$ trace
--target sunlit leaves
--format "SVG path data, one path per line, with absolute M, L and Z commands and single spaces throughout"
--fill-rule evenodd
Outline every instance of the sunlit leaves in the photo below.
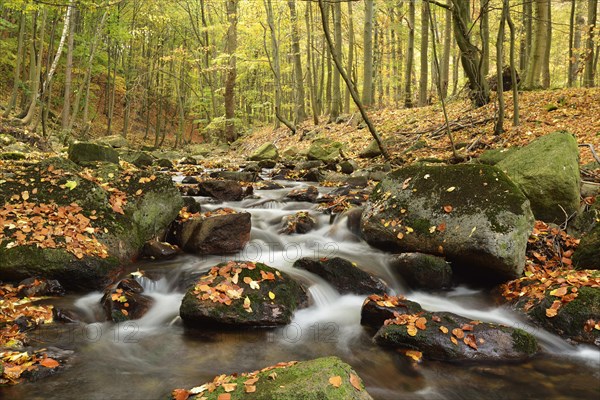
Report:
M 342 383 L 342 379 L 341 376 L 337 375 L 339 376 L 334 376 L 330 377 L 328 381 L 329 383 L 330 384 L 336 388 L 338 388 L 340 387 Z

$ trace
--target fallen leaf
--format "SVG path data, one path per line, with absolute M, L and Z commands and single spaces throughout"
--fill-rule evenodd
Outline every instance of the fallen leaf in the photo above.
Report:
M 73 190 L 78 185 L 76 181 L 68 181 L 63 185 L 70 190 Z
M 355 374 L 351 373 L 350 376 L 350 382 L 353 387 L 358 390 L 361 391 L 363 390 L 363 387 L 362 387 L 360 378 Z
M 172 391 L 172 396 L 174 400 L 186 400 L 189 398 L 190 394 L 191 393 L 187 390 L 183 389 L 176 389 Z
M 452 330 L 452 334 L 458 339 L 463 339 L 464 335 L 464 334 L 463 330 L 459 328 L 456 328 Z
M 276 296 L 275 295 L 274 293 L 270 291 L 268 294 L 269 298 L 272 300 L 274 300 Z
M 23 191 L 21 194 L 22 199 L 25 201 L 29 199 L 29 192 L 27 191 Z
M 403 182 L 402 189 L 407 189 L 411 180 L 412 180 L 412 176 L 411 178 L 408 178 Z
M 475 337 L 473 334 L 469 334 L 463 339 L 464 343 L 475 350 L 478 350 Z
M 558 297 L 561 297 L 566 295 L 568 290 L 566 286 L 550 291 L 550 295 Z
M 453 186 L 449 188 L 445 191 L 449 192 L 452 192 L 456 190 L 456 187 Z
M 231 400 L 231 395 L 228 393 L 223 393 L 225 394 L 220 394 L 217 399 L 218 400 Z
M 404 238 L 404 235 L 401 231 L 399 234 L 398 232 L 397 238 L 401 240 Z
M 418 331 L 416 327 L 413 325 L 407 325 L 407 333 L 412 337 L 416 336 Z
M 227 392 L 231 392 L 235 390 L 237 386 L 237 383 L 223 383 L 222 386 L 226 393 Z
M 408 351 L 406 351 L 405 355 L 409 357 L 413 360 L 417 362 L 419 362 L 422 358 L 423 355 L 422 352 L 410 350 Z
M 256 386 L 252 385 L 246 385 L 245 388 L 245 392 L 248 393 L 252 393 L 256 392 Z
M 446 213 L 451 213 L 453 210 L 453 206 L 451 205 L 445 205 L 443 208 Z
M 440 328 L 439 328 L 441 332 L 444 332 L 442 333 L 447 334 L 449 330 L 444 326 L 440 326 Z
M 336 388 L 338 388 L 340 387 L 342 383 L 342 380 L 341 376 L 333 376 L 329 378 L 329 383 Z
M 51 358 L 44 358 L 40 363 L 40 365 L 46 367 L 46 368 L 50 368 L 52 369 L 57 367 L 61 364 L 57 361 Z
M 421 330 L 425 330 L 426 329 L 426 325 L 427 321 L 425 318 L 421 317 L 415 323 L 416 327 Z

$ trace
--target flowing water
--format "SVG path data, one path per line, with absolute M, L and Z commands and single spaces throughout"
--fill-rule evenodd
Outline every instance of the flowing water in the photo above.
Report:
M 305 360 L 335 354 L 353 366 L 365 382 L 368 391 L 376 399 L 600 399 L 600 350 L 586 346 L 573 346 L 556 336 L 531 325 L 511 310 L 494 304 L 488 290 L 461 286 L 446 292 L 411 292 L 391 274 L 388 265 L 390 255 L 372 248 L 357 238 L 347 228 L 344 216 L 330 224 L 329 216 L 318 214 L 318 229 L 304 235 L 282 235 L 278 233 L 282 217 L 300 210 L 310 210 L 314 204 L 284 202 L 285 193 L 302 184 L 286 182 L 287 189 L 257 192 L 261 199 L 247 199 L 237 203 L 213 204 L 207 199 L 199 198 L 205 211 L 223 206 L 252 212 L 251 241 L 240 254 L 226 257 L 202 257 L 183 255 L 168 261 L 139 263 L 130 267 L 128 272 L 144 270 L 149 277 L 138 278 L 147 294 L 156 300 L 151 310 L 141 319 L 119 324 L 105 322 L 99 302 L 102 294 L 97 292 L 81 296 L 68 296 L 52 303 L 76 311 L 82 318 L 83 323 L 67 325 L 54 324 L 31 334 L 37 345 L 75 350 L 67 368 L 54 376 L 37 382 L 0 389 L 0 399 L 165 399 L 173 388 L 190 388 L 211 380 L 215 375 L 256 370 L 282 361 Z M 448 311 L 484 321 L 500 323 L 525 329 L 537 337 L 542 347 L 542 353 L 530 362 L 514 364 L 456 364 L 426 361 L 416 366 L 401 355 L 378 347 L 371 342 L 372 333 L 360 327 L 360 311 L 364 296 L 341 295 L 324 280 L 308 272 L 292 269 L 293 262 L 300 257 L 333 257 L 347 258 L 387 281 L 392 289 L 432 311 Z M 178 312 L 186 283 L 219 262 L 232 259 L 260 261 L 289 273 L 307 286 L 312 302 L 309 308 L 297 311 L 291 324 L 275 330 L 245 330 L 237 332 L 189 331 L 182 326 Z

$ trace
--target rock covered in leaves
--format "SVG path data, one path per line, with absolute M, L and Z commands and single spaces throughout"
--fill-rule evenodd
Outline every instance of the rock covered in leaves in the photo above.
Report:
M 94 143 L 84 142 L 76 142 L 71 144 L 68 151 L 68 159 L 78 164 L 94 162 L 110 162 L 115 164 L 119 164 L 119 155 L 112 147 Z
M 395 257 L 390 266 L 393 271 L 397 273 L 406 281 L 408 285 L 414 288 L 441 289 L 448 288 L 452 285 L 452 270 L 448 262 L 443 258 L 426 254 L 418 253 L 405 253 Z
M 394 313 L 416 314 L 422 312 L 422 307 L 418 303 L 408 300 L 404 296 L 374 295 L 370 295 L 364 302 L 361 311 L 361 325 L 368 326 L 377 330 L 383 326 L 385 321 L 394 317 Z
M 428 359 L 446 361 L 515 361 L 526 360 L 535 354 L 538 349 L 537 341 L 533 336 L 523 330 L 478 321 L 474 321 L 449 312 L 437 312 L 433 313 L 425 311 L 413 314 L 396 312 L 393 318 L 386 320 L 373 339 L 377 344 L 387 347 L 416 350 L 419 354 L 410 353 L 413 358 L 418 358 L 422 356 Z
M 155 239 L 145 242 L 142 252 L 143 257 L 158 260 L 169 259 L 174 257 L 182 251 L 179 247 L 166 242 L 161 242 Z
M 60 296 L 64 295 L 65 291 L 61 284 L 57 280 L 53 280 L 32 278 L 28 278 L 20 282 L 18 286 L 18 295 L 21 297 L 27 297 L 56 296 Z
M 282 227 L 279 231 L 279 233 L 284 234 L 304 234 L 309 232 L 314 228 L 316 224 L 316 220 L 311 216 L 309 212 L 305 211 L 300 211 L 293 215 L 283 217 L 282 222 Z
M 278 159 L 279 155 L 277 147 L 273 143 L 269 142 L 265 143 L 255 150 L 253 154 L 249 158 L 249 160 L 254 161 L 273 161 Z
M 231 180 L 205 180 L 198 184 L 199 193 L 200 195 L 214 198 L 220 201 L 240 201 L 244 196 L 244 190 L 242 186 L 239 182 Z
M 463 267 L 469 274 L 489 280 L 498 280 L 520 276 L 523 270 L 528 236 L 533 227 L 533 219 L 528 200 L 503 172 L 492 166 L 480 165 L 424 166 L 413 165 L 390 173 L 374 190 L 362 216 L 361 229 L 364 239 L 370 244 L 383 249 L 401 252 L 418 252 L 442 256 L 453 263 L 453 267 Z
M 285 325 L 290 322 L 294 311 L 306 303 L 306 294 L 297 282 L 287 275 L 262 263 L 244 262 L 231 262 L 223 263 L 211 268 L 207 274 L 199 278 L 192 287 L 188 289 L 183 299 L 180 309 L 180 315 L 186 326 L 203 327 L 213 327 L 226 326 L 232 328 L 259 327 L 271 327 Z
M 580 196 L 579 152 L 576 139 L 569 133 L 559 131 L 543 136 L 520 150 L 510 154 L 503 160 L 497 164 L 523 191 L 531 203 L 531 208 L 536 218 L 548 222 L 564 222 L 567 216 L 578 212 Z
M 101 300 L 101 303 L 108 319 L 117 323 L 141 318 L 151 307 L 154 301 L 153 299 L 143 294 L 144 289 L 136 280 L 130 278 L 122 280 L 113 288 L 106 291 Z
M 251 223 L 251 213 L 243 212 L 239 213 L 229 208 L 223 208 L 203 213 L 189 213 L 185 208 L 180 212 L 178 220 L 173 223 L 167 239 L 170 243 L 175 244 L 187 252 L 204 255 L 211 255 L 232 254 L 242 250 L 250 239 Z
M 249 373 L 217 376 L 213 381 L 191 389 L 175 389 L 172 393 L 173 400 L 190 399 L 220 400 L 225 399 L 236 400 L 240 399 L 259 400 L 305 400 L 314 399 L 343 400 L 371 400 L 372 398 L 365 389 L 362 381 L 352 367 L 336 357 L 326 357 L 308 361 L 298 362 L 284 362 Z
M 336 257 L 328 259 L 319 259 L 303 258 L 296 261 L 292 267 L 305 270 L 313 273 L 323 278 L 328 282 L 342 294 L 383 294 L 387 292 L 387 286 L 383 280 L 360 269 L 356 264 L 342 258 Z
M 318 189 L 314 186 L 309 186 L 308 188 L 300 189 L 295 189 L 291 191 L 286 195 L 286 199 L 289 199 L 295 201 L 302 202 L 306 202 L 315 203 L 319 195 Z
M 580 342 L 594 344 L 600 347 L 600 270 L 575 270 L 563 268 L 552 270 L 544 268 L 537 268 L 532 271 L 527 271 L 526 276 L 503 285 L 503 296 L 519 310 L 524 312 L 531 320 L 547 329 L 567 338 Z
M 0 280 L 20 280 L 32 276 L 58 280 L 67 289 L 74 290 L 104 287 L 111 273 L 123 262 L 128 262 L 139 253 L 147 240 L 160 234 L 175 218 L 182 204 L 181 197 L 169 176 L 134 170 L 122 170 L 115 166 L 100 165 L 97 169 L 82 168 L 67 160 L 59 158 L 51 158 L 36 164 L 24 166 L 12 165 L 12 176 L 1 177 L 5 181 L 0 188 L 0 199 L 5 204 L 0 210 L 0 259 Z

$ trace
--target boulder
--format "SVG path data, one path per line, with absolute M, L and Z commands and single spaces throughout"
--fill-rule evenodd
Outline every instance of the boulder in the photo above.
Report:
M 186 326 L 206 328 L 215 327 L 227 327 L 235 329 L 245 329 L 249 327 L 274 327 L 290 323 L 294 311 L 306 303 L 306 294 L 299 284 L 286 274 L 261 263 L 229 261 L 213 267 L 207 274 L 199 278 L 192 287 L 188 289 L 182 301 L 180 309 L 180 316 Z
M 240 182 L 254 182 L 258 180 L 258 173 L 254 172 L 247 172 L 239 171 L 241 172 L 233 171 L 215 171 L 210 174 L 210 178 L 218 178 L 222 179 L 235 181 Z
M 342 144 L 338 142 L 334 142 L 328 139 L 318 139 L 313 141 L 307 152 L 307 160 L 318 160 L 324 162 L 331 162 L 336 160 L 340 155 L 340 149 L 342 148 Z
M 397 252 L 417 252 L 441 256 L 453 263 L 453 269 L 461 268 L 471 276 L 491 281 L 499 281 L 521 276 L 524 267 L 526 246 L 534 221 L 527 198 L 503 172 L 493 166 L 464 164 L 452 166 L 412 166 L 400 169 L 388 175 L 374 190 L 362 216 L 361 231 L 364 238 L 370 245 Z
M 534 336 L 522 330 L 505 326 L 476 321 L 448 312 L 421 312 L 417 314 L 398 314 L 393 319 L 387 320 L 374 337 L 374 341 L 381 346 L 404 349 L 412 349 L 422 352 L 424 358 L 443 361 L 477 361 L 481 362 L 500 361 L 522 361 L 530 358 L 538 352 L 538 345 Z
M 154 239 L 145 243 L 145 244 L 142 250 L 142 257 L 149 258 L 155 260 L 171 259 L 182 251 L 176 246 L 165 242 L 161 242 L 155 239 Z
M 68 148 L 68 159 L 78 164 L 102 161 L 117 164 L 119 163 L 119 154 L 111 147 L 93 143 L 85 142 L 75 142 Z
M 452 270 L 449 264 L 445 259 L 431 255 L 419 253 L 405 253 L 396 257 L 391 263 L 390 268 L 404 279 L 408 285 L 414 288 L 437 289 L 449 288 L 452 284 Z
M 313 168 L 309 170 L 302 176 L 303 181 L 304 180 L 310 182 L 321 182 L 327 179 L 326 178 L 319 168 Z
M 344 259 L 337 257 L 329 259 L 317 259 L 303 258 L 296 261 L 292 267 L 305 270 L 315 274 L 321 277 L 329 283 L 342 294 L 385 294 L 388 289 L 384 281 L 377 277 L 360 269 L 356 264 Z
M 374 139 L 367 147 L 359 153 L 359 157 L 362 158 L 374 158 L 381 155 L 382 154 L 380 149 L 376 141 Z
M 283 234 L 304 234 L 314 229 L 316 224 L 316 220 L 311 216 L 309 212 L 305 211 L 300 211 L 293 215 L 283 217 L 282 222 L 282 226 L 278 233 Z
M 319 195 L 318 189 L 312 185 L 307 188 L 303 189 L 295 189 L 289 192 L 285 197 L 290 200 L 301 202 L 308 202 L 312 203 L 316 202 Z
M 207 399 L 205 400 L 232 399 L 265 400 L 315 400 L 319 399 L 336 400 L 372 400 L 371 396 L 366 392 L 363 382 L 351 366 L 336 357 L 327 357 L 308 361 L 298 362 L 285 362 L 250 373 L 217 376 L 213 381 L 201 386 L 206 389 L 202 391 L 195 397 L 188 397 L 192 400 Z M 177 389 L 172 392 L 173 399 L 187 398 L 192 392 L 184 389 Z M 208 388 L 214 385 L 216 389 L 212 392 L 208 392 Z
M 133 151 L 135 152 L 130 152 L 126 155 L 123 156 L 123 159 L 139 168 L 148 167 L 152 166 L 155 160 L 153 156 L 146 152 L 140 151 Z
M 187 156 L 178 160 L 178 164 L 181 165 L 197 165 L 198 163 L 198 162 L 195 158 L 188 156 Z
M 254 161 L 277 160 L 279 157 L 278 148 L 272 143 L 269 142 L 262 145 L 254 151 L 254 152 L 249 158 L 249 160 Z
M 18 293 L 18 297 L 27 297 L 56 296 L 60 296 L 64 295 L 65 291 L 61 284 L 57 280 L 53 280 L 32 278 L 28 278 L 18 283 L 19 288 Z
M 173 162 L 170 160 L 165 158 L 161 158 L 161 159 L 156 160 L 156 165 L 157 165 L 162 168 L 168 169 L 172 169 L 174 166 Z
M 370 295 L 364 302 L 361 311 L 361 325 L 370 327 L 378 330 L 383 326 L 385 321 L 394 318 L 394 313 L 401 314 L 417 314 L 423 312 L 422 307 L 418 303 L 408 300 L 404 296 Z
M 14 168 L 15 178 L 9 178 L 0 188 L 0 198 L 5 212 L 1 218 L 8 223 L 19 215 L 19 219 L 26 221 L 28 226 L 22 229 L 0 231 L 0 236 L 9 235 L 0 242 L 0 279 L 12 281 L 33 277 L 58 280 L 67 290 L 87 290 L 105 287 L 111 276 L 120 265 L 128 263 L 139 254 L 145 242 L 161 234 L 176 217 L 182 205 L 182 199 L 169 176 L 145 171 L 120 171 L 116 166 L 106 175 L 102 169 L 83 171 L 75 164 L 62 158 L 50 158 L 36 164 Z M 97 177 L 103 177 L 103 186 Z
M 536 218 L 543 221 L 561 223 L 565 221 L 567 215 L 571 215 L 578 212 L 580 195 L 579 151 L 576 139 L 569 133 L 559 131 L 543 136 L 520 150 L 509 155 L 496 165 L 501 169 L 520 187 L 530 201 L 532 210 Z
M 340 171 L 344 174 L 350 175 L 351 174 L 355 171 L 359 169 L 358 165 L 355 161 L 351 160 L 346 160 L 339 163 L 339 165 Z
M 107 319 L 117 323 L 141 318 L 151 307 L 154 302 L 153 298 L 143 295 L 144 288 L 136 281 L 128 278 L 122 280 L 114 287 L 106 291 L 101 299 L 101 303 L 106 314 Z
M 510 148 L 498 149 L 490 149 L 483 152 L 477 160 L 478 161 L 483 164 L 492 165 L 496 165 L 510 155 L 518 151 L 518 148 L 514 147 L 508 147 Z
M 240 183 L 232 180 L 206 180 L 199 183 L 198 187 L 200 195 L 214 198 L 220 201 L 240 201 L 244 196 L 244 189 Z
M 275 160 L 263 160 L 259 162 L 258 165 L 261 169 L 263 168 L 267 169 L 271 169 L 276 167 L 277 163 Z
M 175 222 L 167 239 L 170 243 L 175 244 L 187 252 L 203 255 L 219 255 L 236 253 L 242 250 L 250 239 L 251 223 L 251 214 L 246 212 L 238 213 L 231 209 L 219 209 L 214 211 L 201 214 L 188 220 Z
M 596 223 L 594 228 L 592 230 L 582 237 L 580 243 L 572 257 L 573 263 L 577 268 L 592 269 L 600 270 L 600 223 Z
M 198 184 L 199 182 L 197 177 L 193 176 L 184 176 L 181 182 L 183 184 Z
M 105 146 L 109 146 L 113 148 L 125 148 L 129 147 L 129 143 L 127 139 L 121 135 L 117 134 L 116 135 L 112 135 L 99 138 L 93 141 L 95 143 L 100 144 Z

